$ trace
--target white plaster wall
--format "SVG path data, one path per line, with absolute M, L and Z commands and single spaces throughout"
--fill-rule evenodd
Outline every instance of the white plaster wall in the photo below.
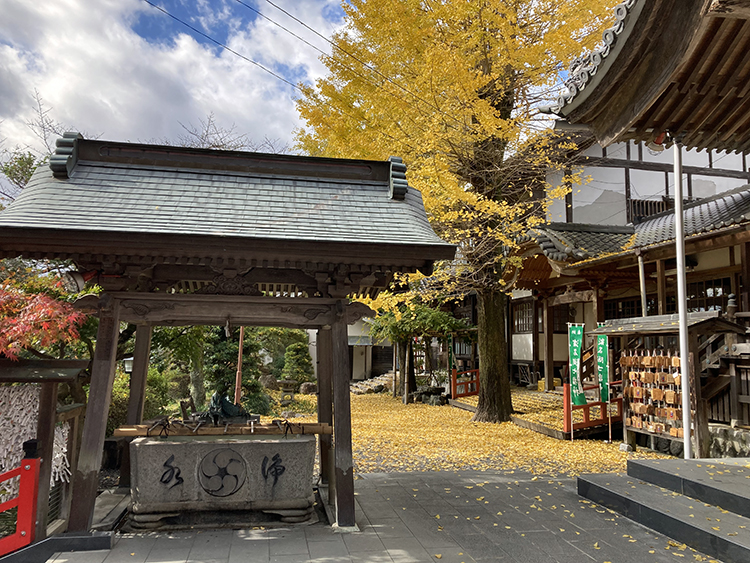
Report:
M 728 249 L 724 248 L 700 253 L 694 256 L 697 258 L 698 264 L 692 272 L 696 272 L 728 267 L 730 261 Z
M 353 346 L 352 377 L 355 380 L 361 380 L 366 379 L 370 376 L 371 370 L 371 347 L 367 346 Z
M 568 349 L 567 334 L 553 334 L 553 361 L 568 361 Z M 540 333 L 539 338 L 538 348 L 540 356 L 540 360 L 543 360 L 545 351 L 544 349 L 545 345 L 544 333 Z
M 591 180 L 573 187 L 573 221 L 580 223 L 620 225 L 626 224 L 625 199 L 625 175 L 623 169 L 590 167 L 583 166 L 582 176 Z M 670 172 L 666 182 L 664 172 L 636 170 L 630 169 L 631 197 L 635 199 L 661 200 L 668 192 L 670 197 L 674 196 L 674 176 Z M 706 198 L 746 184 L 747 180 L 702 176 L 695 173 L 692 177 L 692 193 L 694 198 Z M 713 167 L 732 170 L 742 170 L 742 155 L 720 153 L 713 155 Z M 705 151 L 683 151 L 683 165 L 709 169 L 709 154 Z M 642 150 L 643 161 L 673 165 L 673 150 L 665 150 L 660 152 L 652 151 L 644 146 Z M 559 198 L 550 205 L 548 212 L 548 220 L 554 222 L 566 222 L 565 201 Z M 616 159 L 627 159 L 626 143 L 620 143 L 606 147 L 606 157 Z M 563 173 L 555 171 L 547 175 L 547 182 L 553 186 L 561 186 Z M 603 157 L 602 146 L 594 145 L 583 153 L 591 157 Z M 631 143 L 630 155 L 632 160 L 638 160 L 638 144 Z M 684 177 L 684 189 L 687 196 L 687 176 Z
M 525 361 L 533 361 L 533 334 L 530 333 L 526 334 L 516 334 L 512 335 L 512 351 L 514 360 Z

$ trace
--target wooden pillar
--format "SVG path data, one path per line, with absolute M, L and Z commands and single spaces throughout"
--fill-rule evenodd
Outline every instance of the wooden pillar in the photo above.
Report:
M 657 299 L 658 315 L 663 315 L 667 314 L 667 305 L 665 264 L 664 260 L 656 260 L 657 282 Z
M 98 477 L 102 458 L 106 427 L 114 377 L 117 343 L 119 331 L 118 304 L 115 300 L 106 308 L 102 308 L 99 313 L 99 324 L 94 355 L 91 368 L 92 374 L 77 470 L 73 476 L 74 484 L 70 519 L 68 527 L 68 531 L 88 531 L 92 520 L 98 484 Z
M 138 325 L 136 329 L 136 337 L 132 369 L 130 376 L 130 391 L 126 421 L 127 426 L 141 424 L 143 418 L 152 334 L 152 327 L 148 325 Z M 118 441 L 122 448 L 122 457 L 120 467 L 120 476 L 119 487 L 130 487 L 130 452 L 129 445 L 132 440 L 131 438 L 125 438 Z
M 533 308 L 532 312 L 533 316 L 532 329 L 532 382 L 536 385 L 538 380 L 539 366 L 539 308 L 538 297 L 535 295 L 533 302 Z
M 331 329 L 332 347 L 333 383 L 335 466 L 336 518 L 338 527 L 355 527 L 355 515 L 351 429 L 350 390 L 350 373 L 348 347 L 347 326 L 343 316 L 344 306 L 342 301 L 338 310 L 343 314 L 332 325 Z
M 132 372 L 130 375 L 130 393 L 126 423 L 128 425 L 136 425 L 142 423 L 144 405 L 152 335 L 152 327 L 148 325 L 138 325 L 136 329 L 136 337 Z
M 543 307 L 543 314 L 544 336 L 545 345 L 544 350 L 544 366 L 545 390 L 549 391 L 554 390 L 554 374 L 553 351 L 553 336 L 554 332 L 553 323 L 553 317 L 554 309 L 549 302 L 549 297 L 545 297 Z
M 741 253 L 741 263 L 742 281 L 740 289 L 741 301 L 741 311 L 746 312 L 750 311 L 750 242 L 745 242 L 740 245 Z
M 317 411 L 319 423 L 333 424 L 332 395 L 332 373 L 333 369 L 332 330 L 328 329 L 318 329 L 317 340 L 318 374 L 318 396 Z M 333 482 L 333 477 L 331 473 L 332 461 L 332 439 L 331 435 L 320 434 L 319 439 L 321 480 L 322 484 L 329 484 Z M 329 488 L 329 501 L 334 499 Z
M 41 384 L 41 390 L 39 404 L 39 413 L 36 437 L 39 442 L 41 461 L 39 479 L 36 522 L 35 541 L 40 541 L 46 538 L 47 521 L 49 510 L 49 504 L 50 482 L 52 470 L 52 461 L 54 449 L 54 434 L 57 412 L 57 401 L 58 383 L 45 382 Z
M 594 317 L 596 323 L 604 322 L 605 318 L 604 303 L 604 292 L 600 290 L 596 287 L 594 287 L 592 300 Z
M 695 439 L 693 456 L 696 458 L 705 458 L 709 457 L 710 451 L 710 435 L 708 425 L 708 402 L 702 398 L 702 393 L 701 384 L 697 334 L 691 333 L 689 337 L 689 355 L 688 353 L 691 400 L 691 405 L 695 413 L 693 418 L 694 436 Z M 684 433 L 685 439 L 688 439 L 688 429 L 684 429 Z

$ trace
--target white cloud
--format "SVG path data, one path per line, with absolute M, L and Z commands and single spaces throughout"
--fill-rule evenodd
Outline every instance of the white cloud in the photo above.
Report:
M 140 141 L 174 138 L 183 132 L 181 124 L 196 124 L 212 112 L 220 126 L 236 125 L 236 131 L 259 141 L 266 137 L 291 143 L 293 129 L 300 125 L 293 102 L 294 90 L 255 66 L 226 51 L 196 41 L 179 28 L 179 34 L 150 43 L 131 29 L 139 17 L 165 17 L 140 0 L 39 0 L 0 0 L 0 135 L 6 149 L 16 145 L 38 145 L 25 123 L 33 118 L 34 90 L 38 90 L 55 120 L 104 139 Z M 308 83 L 325 72 L 317 52 L 263 19 L 249 13 L 244 25 L 228 17 L 226 2 L 184 2 L 184 9 L 193 10 L 191 26 L 206 25 L 212 35 L 223 36 L 233 49 L 276 70 Z M 278 1 L 279 5 L 327 36 L 340 22 L 327 21 L 323 12 L 339 5 L 333 0 Z M 328 44 L 263 1 L 251 5 L 328 52 Z

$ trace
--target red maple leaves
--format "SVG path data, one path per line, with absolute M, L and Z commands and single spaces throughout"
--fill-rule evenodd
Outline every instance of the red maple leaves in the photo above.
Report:
M 27 348 L 44 348 L 59 342 L 69 342 L 78 338 L 78 330 L 86 317 L 83 313 L 76 311 L 71 304 L 53 298 L 43 293 L 28 293 L 20 289 L 0 285 L 0 355 L 12 359 L 16 359 L 20 351 Z

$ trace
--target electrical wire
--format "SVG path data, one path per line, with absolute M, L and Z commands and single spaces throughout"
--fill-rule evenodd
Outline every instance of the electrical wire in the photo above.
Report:
M 146 3 L 211 42 L 247 62 L 252 64 L 298 91 L 303 92 L 300 87 L 258 62 L 232 49 L 223 43 L 203 32 L 149 0 L 142 0 Z M 417 151 L 413 146 L 386 133 L 375 127 L 371 127 L 375 132 L 393 141 L 402 143 L 413 151 Z M 358 117 L 344 111 L 340 108 L 333 108 L 329 106 L 333 109 L 356 120 L 360 120 L 371 125 L 365 117 Z
M 464 128 L 466 124 L 457 118 L 443 111 L 437 106 L 426 100 L 381 72 L 376 68 L 340 46 L 292 14 L 282 8 L 270 0 L 264 0 L 269 4 L 313 33 L 325 41 L 333 47 L 356 61 L 375 74 L 439 113 L 453 120 Z M 235 0 L 239 3 L 260 14 L 256 9 L 250 7 L 240 0 Z
M 225 50 L 246 61 L 254 65 L 295 89 L 300 90 L 299 86 L 294 84 L 285 78 L 258 62 L 245 56 L 203 32 L 174 15 L 165 9 L 155 4 L 149 0 L 143 0 L 144 2 L 203 37 L 213 43 L 221 47 Z

